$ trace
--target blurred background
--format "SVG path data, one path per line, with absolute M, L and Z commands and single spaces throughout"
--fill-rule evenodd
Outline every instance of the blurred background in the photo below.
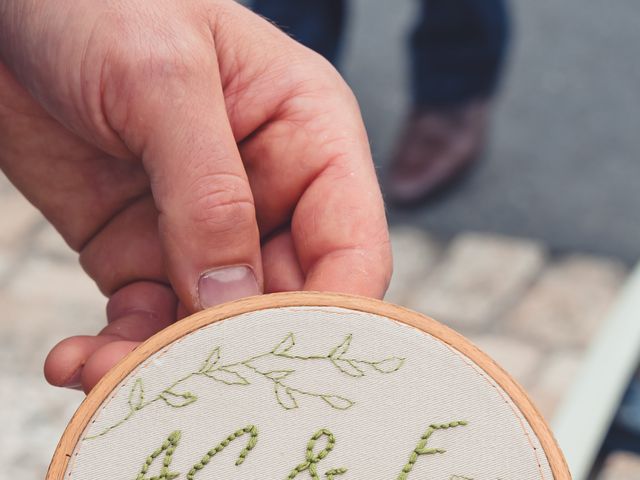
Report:
M 460 331 L 493 357 L 523 385 L 553 427 L 574 471 L 575 480 L 637 480 L 640 476 L 640 384 L 633 378 L 640 350 L 640 280 L 633 267 L 640 253 L 640 139 L 636 117 L 640 109 L 640 13 L 636 0 L 495 1 L 491 0 L 353 0 L 346 2 L 323 0 L 260 0 L 255 6 L 300 40 L 313 39 L 334 60 L 359 99 L 388 203 L 396 271 L 387 299 L 425 313 Z M 40 371 L 45 355 L 57 341 L 72 334 L 94 334 L 103 325 L 105 300 L 82 272 L 73 253 L 5 178 L 0 176 L 0 306 L 4 319 L 0 324 L 0 393 L 10 408 L 1 412 L 0 461 L 8 479 L 42 478 L 59 437 L 83 395 L 47 386 Z M 433 192 L 417 192 L 414 180 L 422 179 Z M 442 80 L 426 88 L 422 78 Z

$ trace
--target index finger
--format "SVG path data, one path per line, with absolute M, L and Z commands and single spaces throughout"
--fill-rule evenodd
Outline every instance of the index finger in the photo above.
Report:
M 387 225 L 382 201 L 375 175 L 364 164 L 356 165 L 347 160 L 336 160 L 310 185 L 298 204 L 292 220 L 292 235 L 302 269 L 305 273 L 304 290 L 343 292 L 379 298 L 384 297 L 391 275 L 392 263 Z
M 325 166 L 309 185 L 298 201 L 292 219 L 291 230 L 294 243 L 302 269 L 305 273 L 304 290 L 340 292 L 382 298 L 388 286 L 392 270 L 392 261 L 388 229 L 382 197 L 372 161 L 367 137 L 355 99 L 349 95 L 350 104 L 345 105 L 344 96 L 334 115 L 328 115 L 327 135 L 319 135 L 317 148 L 325 157 Z

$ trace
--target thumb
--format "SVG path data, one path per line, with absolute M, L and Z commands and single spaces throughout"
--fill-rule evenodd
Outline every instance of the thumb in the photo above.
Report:
M 170 54 L 168 58 L 147 59 L 145 68 L 135 67 L 136 76 L 129 82 L 115 82 L 119 86 L 126 85 L 128 101 L 125 128 L 114 127 L 128 146 L 140 155 L 151 182 L 151 188 L 159 215 L 159 232 L 165 255 L 166 268 L 177 295 L 188 310 L 193 311 L 247 296 L 259 294 L 262 290 L 262 275 L 259 233 L 251 190 L 228 119 L 213 45 L 206 45 L 199 50 L 190 44 L 188 55 Z

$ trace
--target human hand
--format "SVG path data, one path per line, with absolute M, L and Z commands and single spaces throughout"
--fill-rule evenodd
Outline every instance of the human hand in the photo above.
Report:
M 299 289 L 335 291 L 382 297 L 390 275 L 391 262 L 384 211 L 359 110 L 350 90 L 327 62 L 235 2 L 219 0 L 109 0 L 81 2 L 70 0 L 0 0 L 0 166 L 14 183 L 50 220 L 71 247 L 79 252 L 81 264 L 108 298 L 107 325 L 98 336 L 71 337 L 57 345 L 46 360 L 45 373 L 51 384 L 91 389 L 108 369 L 144 339 L 192 311 L 251 294 Z

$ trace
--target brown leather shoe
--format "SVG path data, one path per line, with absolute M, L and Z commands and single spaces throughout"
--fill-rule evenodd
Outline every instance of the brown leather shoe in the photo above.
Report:
M 406 206 L 427 200 L 441 192 L 470 167 L 483 151 L 488 120 L 489 104 L 488 100 L 477 100 L 460 106 L 435 109 L 419 109 L 411 113 L 400 136 L 396 152 L 387 170 L 383 184 L 386 198 L 390 203 L 400 206 Z

